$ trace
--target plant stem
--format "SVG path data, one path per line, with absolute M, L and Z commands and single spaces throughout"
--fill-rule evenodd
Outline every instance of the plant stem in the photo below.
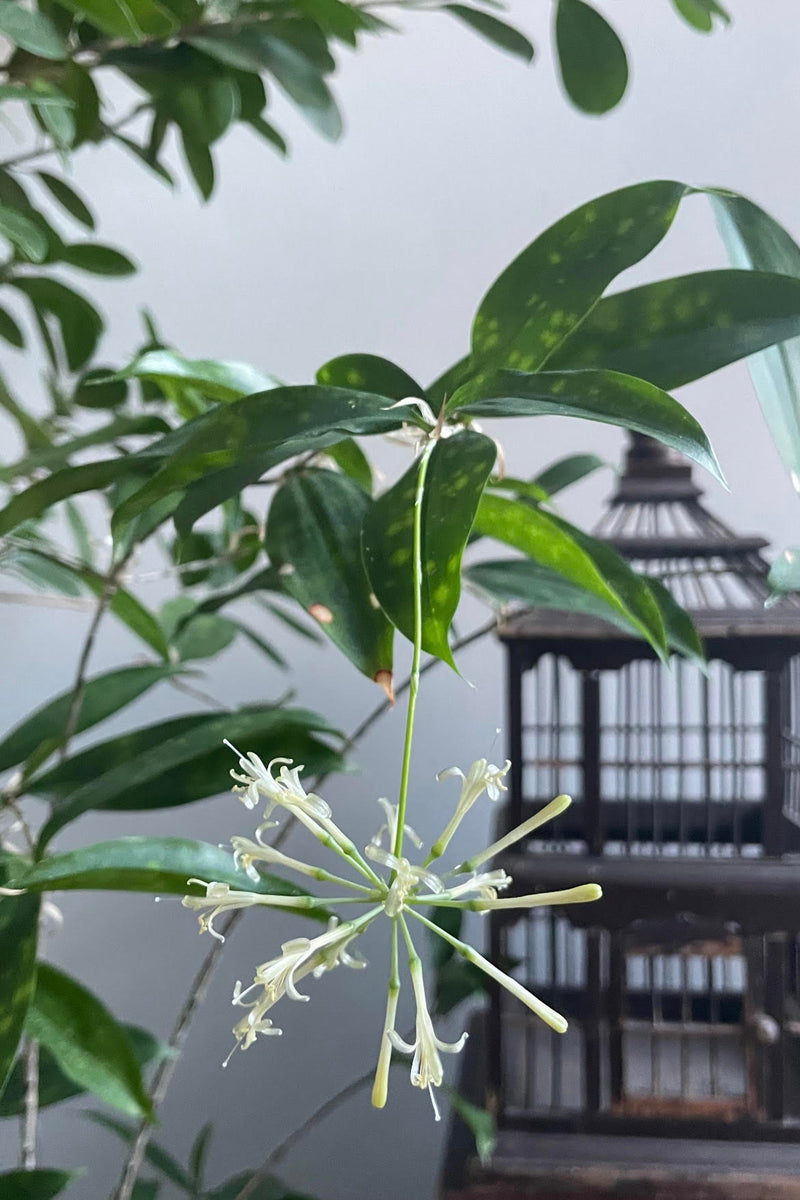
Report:
M 20 1158 L 22 1169 L 28 1171 L 36 1169 L 37 1153 L 37 1129 L 39 1105 L 39 1043 L 34 1039 L 29 1039 L 25 1051 L 25 1082 L 26 1086 L 24 1115 L 21 1133 L 21 1154 Z
M 420 458 L 414 502 L 413 523 L 412 573 L 413 585 L 413 651 L 400 786 L 398 801 L 396 831 L 393 852 L 398 859 L 402 854 L 416 707 L 420 678 L 420 667 L 422 648 L 422 514 L 426 476 L 431 455 L 436 445 L 436 439 L 431 439 L 426 445 Z
M 69 743 L 77 730 L 85 691 L 87 669 L 101 621 L 113 597 L 116 586 L 117 570 L 112 568 L 107 576 L 103 590 L 97 601 L 94 613 L 84 643 L 77 667 L 76 676 L 72 691 L 69 710 L 59 750 L 59 758 L 62 762 L 67 756 Z

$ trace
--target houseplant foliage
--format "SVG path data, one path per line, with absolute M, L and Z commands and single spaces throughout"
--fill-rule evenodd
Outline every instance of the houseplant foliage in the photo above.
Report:
M 281 896 L 283 905 L 309 914 L 307 893 L 269 870 L 245 871 L 222 849 L 182 839 L 124 838 L 60 854 L 57 833 L 90 809 L 150 810 L 219 793 L 231 762 L 223 737 L 265 759 L 290 758 L 318 776 L 344 765 L 344 738 L 320 715 L 283 703 L 182 716 L 70 753 L 71 736 L 94 727 L 149 688 L 168 684 L 240 635 L 252 638 L 274 656 L 275 624 L 281 617 L 332 641 L 343 654 L 342 670 L 360 670 L 390 695 L 393 689 L 392 649 L 399 633 L 434 660 L 458 666 L 451 632 L 464 580 L 498 605 L 512 600 L 595 611 L 649 641 L 658 655 L 701 653 L 689 621 L 664 593 L 554 512 L 550 495 L 598 463 L 589 456 L 560 463 L 533 481 L 503 477 L 495 443 L 475 422 L 552 414 L 604 421 L 657 437 L 720 473 L 701 427 L 667 390 L 800 332 L 800 280 L 769 271 L 709 270 L 606 295 L 615 277 L 659 245 L 691 187 L 667 180 L 621 189 L 583 205 L 539 236 L 490 286 L 475 314 L 469 354 L 425 389 L 400 366 L 366 353 L 345 354 L 321 366 L 314 384 L 282 385 L 238 364 L 186 360 L 151 337 L 149 346 L 121 371 L 105 370 L 84 386 L 112 403 L 89 433 L 49 436 L 4 470 L 9 495 L 0 516 L 6 568 L 23 575 L 42 570 L 50 588 L 94 596 L 91 626 L 73 689 L 23 719 L 0 743 L 0 764 L 11 772 L 2 801 L 13 814 L 29 795 L 47 800 L 47 813 L 36 831 L 25 819 L 3 854 L 2 939 L 13 951 L 2 959 L 4 1114 L 30 1110 L 30 1058 L 19 1046 L 38 1047 L 42 1105 L 89 1090 L 147 1131 L 136 1138 L 144 1153 L 157 1092 L 142 1071 L 165 1051 L 143 1031 L 126 1029 L 78 982 L 42 962 L 36 971 L 40 898 L 68 888 L 113 889 L 180 895 L 203 899 L 209 882 L 254 896 Z M 151 538 L 165 542 L 181 568 L 182 592 L 156 615 L 134 594 L 135 556 Z M 128 624 L 148 650 L 148 661 L 92 677 L 89 659 L 97 625 L 107 612 Z M 408 468 L 376 495 L 369 455 L 370 440 L 388 433 L 410 442 Z M 93 561 L 78 505 L 87 493 L 99 498 L 114 538 L 109 561 Z M 64 509 L 71 514 L 77 552 L 65 553 L 48 533 L 48 521 Z M 267 632 L 237 616 L 239 601 L 269 605 Z M 48 1172 L 38 1194 L 55 1195 L 70 1179 Z M 257 505 L 246 487 L 267 480 Z

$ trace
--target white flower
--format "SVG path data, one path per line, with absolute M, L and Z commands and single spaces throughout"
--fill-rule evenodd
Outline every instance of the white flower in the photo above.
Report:
M 448 887 L 445 895 L 447 899 L 460 899 L 471 895 L 475 895 L 484 901 L 495 901 L 497 897 L 497 891 L 504 889 L 511 885 L 512 879 L 505 871 L 500 869 L 477 874 L 470 879 L 453 887 Z M 431 897 L 432 901 L 437 898 Z
M 278 757 L 272 759 L 266 767 L 257 754 L 251 752 L 245 757 L 226 739 L 226 743 L 238 756 L 243 775 L 231 770 L 230 774 L 239 784 L 233 788 L 247 808 L 256 808 L 262 795 L 268 801 L 264 819 L 269 818 L 275 807 L 284 807 L 293 815 L 307 817 L 317 821 L 323 821 L 330 818 L 332 810 L 324 800 L 313 793 L 307 794 L 299 780 L 299 773 L 303 770 L 303 766 L 291 767 L 293 759 Z M 274 764 L 282 764 L 276 779 L 272 775 Z
M 414 894 L 417 888 L 422 885 L 435 894 L 445 892 L 445 885 L 438 876 L 422 867 L 413 865 L 404 857 L 399 857 L 371 842 L 364 850 L 367 857 L 392 871 L 394 877 L 383 901 L 384 910 L 389 917 L 395 917 L 401 912 L 408 897 Z
M 389 850 L 395 845 L 397 829 L 397 812 L 398 806 L 390 803 L 386 798 L 381 797 L 376 801 L 383 809 L 387 818 L 386 822 L 378 829 L 371 839 L 371 846 L 382 846 L 384 832 L 388 835 L 387 839 Z M 422 846 L 422 840 L 409 824 L 404 824 L 404 832 L 419 850 Z
M 323 902 L 314 897 L 303 895 L 279 894 L 263 894 L 252 892 L 232 890 L 227 883 L 214 881 L 208 882 L 191 877 L 187 882 L 207 888 L 205 898 L 187 895 L 182 898 L 182 906 L 200 912 L 198 920 L 201 934 L 207 932 L 223 943 L 225 937 L 213 928 L 213 920 L 223 912 L 257 906 L 297 908 L 312 908 L 322 906 Z M 200 910 L 210 908 L 212 912 L 205 914 Z
M 482 758 L 473 762 L 466 775 L 459 767 L 450 767 L 440 772 L 437 776 L 438 782 L 453 776 L 461 778 L 462 784 L 454 815 L 431 849 L 430 859 L 438 857 L 443 853 L 461 821 L 485 790 L 491 801 L 499 800 L 502 792 L 508 790 L 502 780 L 510 768 L 510 760 L 506 760 L 504 766 L 500 767 Z
M 410 1076 L 412 1085 L 429 1091 L 437 1122 L 440 1118 L 432 1088 L 440 1086 L 443 1078 L 443 1068 L 439 1052 L 456 1053 L 461 1051 L 468 1035 L 464 1033 L 455 1043 L 447 1043 L 436 1036 L 427 1004 L 421 963 L 418 956 L 410 957 L 409 968 L 416 1005 L 416 1017 L 415 1040 L 413 1044 L 406 1043 L 395 1031 L 390 1029 L 387 1034 L 393 1046 L 402 1052 L 413 1055 Z

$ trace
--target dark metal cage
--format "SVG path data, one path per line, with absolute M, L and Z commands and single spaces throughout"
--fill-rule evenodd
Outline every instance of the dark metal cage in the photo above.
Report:
M 490 1014 L 490 1079 L 502 1126 L 692 1136 L 800 1137 L 800 857 L 800 603 L 790 596 L 770 607 L 764 539 L 738 536 L 707 511 L 685 459 L 635 434 L 617 490 L 596 531 L 642 571 L 660 579 L 689 612 L 706 646 L 708 669 L 684 659 L 663 666 L 648 645 L 597 618 L 542 609 L 515 614 L 500 627 L 508 658 L 510 797 L 500 823 L 510 829 L 562 791 L 575 801 L 562 817 L 501 859 L 520 892 L 556 888 L 594 879 L 604 887 L 604 899 L 594 905 L 493 914 L 493 952 L 539 995 L 570 1018 L 570 1030 L 562 1038 L 497 994 Z

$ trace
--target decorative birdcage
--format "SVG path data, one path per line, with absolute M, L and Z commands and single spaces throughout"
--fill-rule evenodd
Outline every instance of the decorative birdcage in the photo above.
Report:
M 764 539 L 738 536 L 707 511 L 686 460 L 649 439 L 634 435 L 618 487 L 596 531 L 641 571 L 658 578 L 690 613 L 707 651 L 707 668 L 680 657 L 665 667 L 647 644 L 595 617 L 549 610 L 522 611 L 507 620 L 499 633 L 507 649 L 510 798 L 500 823 L 513 827 L 561 792 L 574 797 L 572 808 L 502 859 L 520 892 L 555 889 L 594 879 L 603 885 L 604 899 L 593 905 L 492 914 L 493 954 L 571 1021 L 567 1035 L 555 1035 L 519 1006 L 496 995 L 489 1019 L 489 1083 L 503 1128 L 800 1140 L 800 857 L 800 732 L 800 603 L 790 596 L 770 607 Z

